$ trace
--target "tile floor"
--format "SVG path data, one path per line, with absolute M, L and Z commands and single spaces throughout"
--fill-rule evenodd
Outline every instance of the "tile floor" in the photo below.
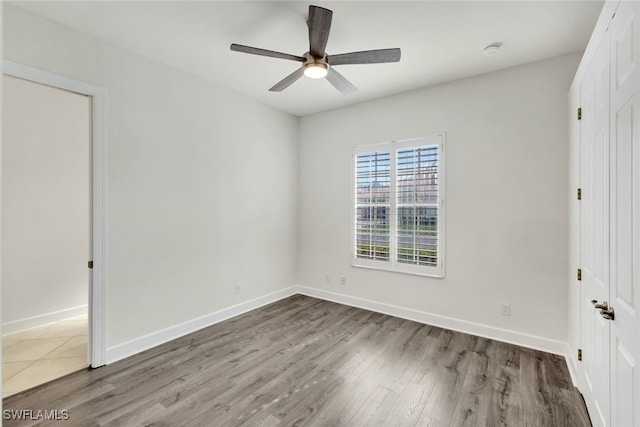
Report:
M 86 315 L 46 325 L 41 327 L 2 336 L 2 394 L 3 398 L 73 372 L 88 367 L 87 351 L 88 323 Z

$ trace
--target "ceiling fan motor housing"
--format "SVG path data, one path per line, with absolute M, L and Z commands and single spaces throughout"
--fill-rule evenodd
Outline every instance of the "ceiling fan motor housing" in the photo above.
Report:
M 324 57 L 320 58 L 314 57 L 310 52 L 306 52 L 303 56 L 305 59 L 304 66 L 311 65 L 318 65 L 318 64 L 327 66 L 329 65 L 326 59 L 327 58 L 326 54 Z

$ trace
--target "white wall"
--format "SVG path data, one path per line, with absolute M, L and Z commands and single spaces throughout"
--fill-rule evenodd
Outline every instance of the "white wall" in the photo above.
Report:
M 4 58 L 105 87 L 107 91 L 107 184 L 106 287 L 107 347 L 111 347 L 224 308 L 293 285 L 295 272 L 297 168 L 297 119 L 198 78 L 113 46 L 9 5 L 4 6 Z M 241 283 L 241 294 L 235 295 L 234 287 Z
M 450 318 L 478 324 L 493 335 L 513 338 L 514 334 L 502 334 L 503 330 L 515 331 L 517 337 L 527 333 L 542 339 L 527 341 L 557 352 L 567 340 L 567 308 L 568 171 L 567 92 L 580 57 L 575 54 L 313 115 L 301 119 L 299 206 L 299 281 L 301 285 L 407 308 Z M 424 136 L 439 131 L 446 131 L 446 203 L 447 209 L 446 252 L 446 279 L 438 279 L 350 267 L 351 146 Z M 511 317 L 500 316 L 500 303 L 511 303 Z M 346 276 L 346 287 L 339 284 L 339 276 Z M 331 276 L 330 284 L 323 283 L 325 273 Z M 469 329 L 469 323 L 457 322 L 462 329 Z
M 86 263 L 90 258 L 90 160 L 91 128 L 90 99 L 85 96 L 16 78 L 4 76 L 3 107 L 2 186 L 2 265 L 3 322 L 5 333 L 60 319 L 47 316 L 65 310 L 68 316 L 81 314 L 70 309 L 87 305 L 89 274 Z M 24 320 L 37 317 L 32 323 Z

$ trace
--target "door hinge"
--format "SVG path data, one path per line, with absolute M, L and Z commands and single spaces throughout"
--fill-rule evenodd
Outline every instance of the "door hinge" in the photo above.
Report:
M 582 120 L 582 108 L 578 108 L 577 111 L 577 118 L 578 120 Z
M 93 260 L 89 261 L 88 262 L 88 267 L 89 269 L 93 269 Z
M 582 196 L 582 193 L 581 188 L 578 188 L 577 191 L 577 200 L 581 200 Z
M 577 280 L 580 281 L 582 280 L 582 271 L 579 267 L 577 270 Z
M 582 361 L 582 349 L 578 349 L 578 356 L 577 354 L 578 361 Z

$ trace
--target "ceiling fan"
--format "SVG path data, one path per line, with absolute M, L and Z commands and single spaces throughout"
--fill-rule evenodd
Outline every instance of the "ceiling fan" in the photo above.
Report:
M 341 74 L 336 71 L 333 67 L 338 65 L 383 63 L 396 62 L 400 60 L 401 52 L 399 48 L 382 49 L 353 52 L 334 55 L 328 55 L 325 50 L 329 35 L 333 11 L 317 6 L 309 5 L 308 25 L 310 46 L 309 51 L 299 56 L 258 48 L 232 43 L 230 49 L 234 51 L 301 62 L 302 66 L 269 89 L 270 91 L 279 92 L 285 89 L 303 76 L 314 78 L 326 78 L 338 90 L 344 94 L 356 93 L 357 88 Z

